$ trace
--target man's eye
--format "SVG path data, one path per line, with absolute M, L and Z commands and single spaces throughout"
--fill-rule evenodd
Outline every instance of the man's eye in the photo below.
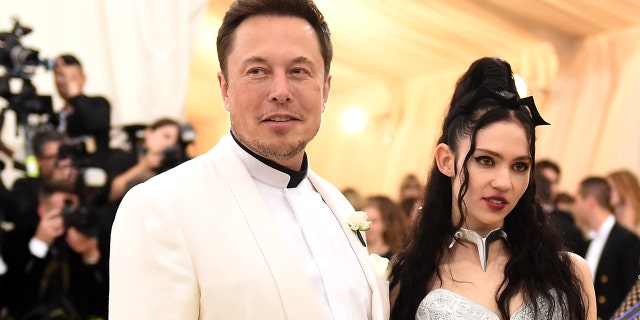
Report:
M 291 73 L 296 74 L 306 74 L 309 73 L 305 70 L 300 68 L 296 68 L 291 71 Z
M 263 70 L 255 68 L 256 69 L 253 69 L 249 70 L 249 74 L 255 75 L 262 74 L 263 72 Z

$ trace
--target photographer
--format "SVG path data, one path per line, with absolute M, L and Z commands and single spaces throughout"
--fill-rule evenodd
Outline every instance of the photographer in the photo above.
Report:
M 37 212 L 39 221 L 36 230 L 27 244 L 21 244 L 22 254 L 8 261 L 10 273 L 8 289 L 12 292 L 9 303 L 9 312 L 12 317 L 20 319 L 93 319 L 106 318 L 108 289 L 107 276 L 107 261 L 103 259 L 98 244 L 98 237 L 84 234 L 80 227 L 75 225 L 73 215 L 78 214 L 79 197 L 68 183 L 45 183 L 41 187 Z
M 144 129 L 144 137 L 140 146 L 135 147 L 132 151 L 128 152 L 120 151 L 115 151 L 113 155 L 109 160 L 107 167 L 108 174 L 111 179 L 109 197 L 109 201 L 113 203 L 119 203 L 126 192 L 133 186 L 150 178 L 163 171 L 163 167 L 166 162 L 166 156 L 165 151 L 179 143 L 180 139 L 180 126 L 178 122 L 172 119 L 166 118 L 162 118 L 157 120 Z
M 32 140 L 33 150 L 39 170 L 39 176 L 20 178 L 15 181 L 11 190 L 12 205 L 13 209 L 7 213 L 6 219 L 14 223 L 18 232 L 25 231 L 29 236 L 32 235 L 38 222 L 37 210 L 38 202 L 38 196 L 41 186 L 46 182 L 64 183 L 72 185 L 77 177 L 77 170 L 72 167 L 72 158 L 59 158 L 59 150 L 65 138 L 64 135 L 51 129 L 36 132 Z
M 81 63 L 76 57 L 70 54 L 63 54 L 55 59 L 54 77 L 57 90 L 65 105 L 58 115 L 51 120 L 60 132 L 66 133 L 71 138 L 84 137 L 88 139 L 87 144 L 95 144 L 95 152 L 90 155 L 90 165 L 104 167 L 110 154 L 109 140 L 110 128 L 110 116 L 111 108 L 109 102 L 101 96 L 89 97 L 83 93 L 86 79 Z

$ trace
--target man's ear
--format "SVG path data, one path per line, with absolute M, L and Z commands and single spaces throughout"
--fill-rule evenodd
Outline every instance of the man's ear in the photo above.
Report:
M 434 154 L 435 154 L 436 165 L 441 173 L 449 177 L 454 177 L 455 173 L 455 156 L 450 147 L 447 144 L 441 143 L 436 146 Z
M 37 207 L 37 212 L 40 219 L 45 215 L 46 211 L 46 208 L 45 210 L 44 205 L 40 204 Z
M 229 103 L 228 88 L 229 90 L 228 84 L 222 72 L 218 72 L 217 77 L 218 79 L 222 97 L 225 110 L 229 112 Z

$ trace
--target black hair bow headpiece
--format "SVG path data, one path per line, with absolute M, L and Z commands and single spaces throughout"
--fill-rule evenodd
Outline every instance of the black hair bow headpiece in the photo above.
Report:
M 528 107 L 532 119 L 532 123 L 534 126 L 543 125 L 550 125 L 541 116 L 538 111 L 532 96 L 527 97 L 520 99 L 516 94 L 506 91 L 497 92 L 480 85 L 479 88 L 463 97 L 458 104 L 454 107 L 455 111 L 450 114 L 447 121 L 448 125 L 454 118 L 463 113 L 470 113 L 474 110 L 472 108 L 478 104 L 482 99 L 489 98 L 495 100 L 502 106 L 514 109 L 524 106 Z

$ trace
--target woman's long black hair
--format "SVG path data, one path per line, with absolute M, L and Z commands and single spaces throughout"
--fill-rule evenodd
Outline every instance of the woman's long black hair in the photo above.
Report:
M 496 92 L 507 92 L 518 97 L 510 65 L 506 61 L 496 58 L 483 58 L 474 62 L 466 73 L 458 80 L 438 143 L 445 143 L 455 152 L 462 139 L 471 139 L 471 147 L 464 160 L 462 167 L 463 182 L 458 193 L 457 205 L 462 215 L 457 223 L 452 220 L 452 178 L 440 173 L 434 159 L 427 181 L 420 215 L 408 240 L 406 250 L 400 253 L 394 264 L 391 287 L 393 298 L 391 316 L 392 320 L 414 319 L 419 304 L 427 294 L 430 287 L 442 279 L 439 268 L 454 233 L 464 223 L 463 197 L 467 190 L 469 177 L 467 169 L 467 161 L 475 149 L 476 135 L 479 130 L 497 121 L 508 121 L 520 124 L 525 130 L 530 146 L 530 156 L 535 160 L 535 126 L 530 108 L 518 106 L 494 99 L 482 99 L 463 110 L 461 104 L 482 86 Z M 582 287 L 570 258 L 564 249 L 559 234 L 550 226 L 547 216 L 535 199 L 534 168 L 532 164 L 528 187 L 514 208 L 505 219 L 503 229 L 509 237 L 509 260 L 505 267 L 505 277 L 495 296 L 501 318 L 510 319 L 509 301 L 519 293 L 523 294 L 525 303 L 533 301 L 542 296 L 551 307 L 560 302 L 565 313 L 562 319 L 585 319 L 587 310 L 583 296 Z M 565 300 L 552 299 L 550 288 L 555 288 Z M 551 318 L 554 308 L 550 308 L 549 314 L 538 317 L 538 306 L 534 303 L 536 318 Z

